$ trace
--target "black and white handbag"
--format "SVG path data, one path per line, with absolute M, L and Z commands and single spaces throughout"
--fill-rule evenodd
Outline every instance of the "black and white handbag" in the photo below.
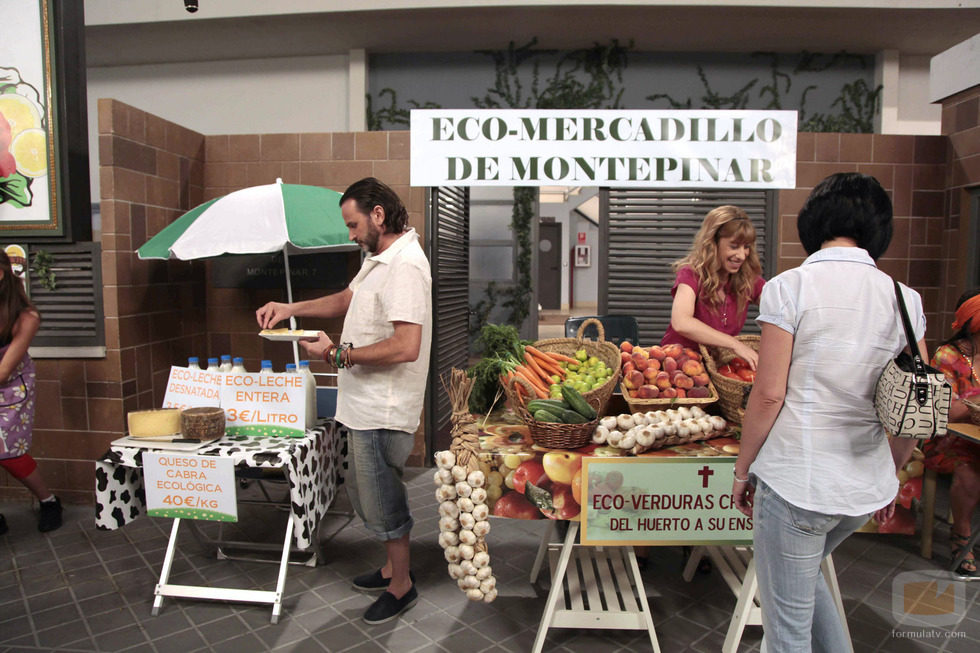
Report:
M 944 374 L 924 362 L 919 351 L 898 281 L 893 281 L 898 305 L 910 354 L 904 351 L 888 363 L 877 382 L 874 402 L 877 416 L 890 435 L 901 438 L 928 439 L 946 434 L 951 396 L 951 388 Z

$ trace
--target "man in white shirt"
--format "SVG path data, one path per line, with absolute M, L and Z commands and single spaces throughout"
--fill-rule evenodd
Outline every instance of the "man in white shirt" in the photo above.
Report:
M 425 393 L 431 335 L 431 280 L 429 264 L 418 241 L 418 234 L 408 226 L 408 213 L 395 192 L 377 179 L 367 178 L 352 184 L 340 199 L 341 210 L 351 238 L 369 255 L 346 290 L 316 299 L 288 304 L 269 302 L 256 312 L 259 327 L 268 328 L 291 316 L 318 317 L 345 317 L 340 344 L 336 344 L 321 330 L 318 339 L 301 342 L 306 351 L 338 369 L 337 421 L 349 428 L 347 488 L 352 504 L 366 526 L 386 544 L 387 561 L 381 569 L 354 578 L 354 588 L 383 592 L 362 617 L 368 625 L 388 622 L 413 606 L 418 597 L 409 563 L 409 535 L 413 525 L 402 476 L 405 462 L 413 447 Z

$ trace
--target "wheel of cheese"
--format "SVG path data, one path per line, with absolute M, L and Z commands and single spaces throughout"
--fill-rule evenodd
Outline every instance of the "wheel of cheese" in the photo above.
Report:
M 218 407 L 195 407 L 182 410 L 180 414 L 180 431 L 184 438 L 203 440 L 214 440 L 223 437 L 225 430 L 225 413 L 223 409 Z
M 127 416 L 129 435 L 134 438 L 145 437 L 157 437 L 178 434 L 181 430 L 180 409 L 165 409 L 129 412 Z

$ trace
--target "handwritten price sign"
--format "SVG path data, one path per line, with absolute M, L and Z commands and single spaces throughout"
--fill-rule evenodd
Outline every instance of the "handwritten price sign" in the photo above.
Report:
M 305 433 L 306 396 L 303 376 L 296 374 L 267 374 L 253 373 L 233 374 L 224 374 L 224 383 L 220 389 L 220 404 L 226 411 L 226 433 L 230 435 L 254 435 L 288 437 L 303 437 Z
M 151 516 L 229 522 L 237 522 L 237 504 L 233 461 L 229 458 L 223 458 L 170 453 L 155 453 L 147 451 L 143 453 L 144 484 L 147 504 L 147 514 Z
M 220 405 L 220 390 L 224 374 L 200 370 L 194 370 L 184 367 L 172 366 L 166 389 L 163 406 L 166 408 L 215 407 Z

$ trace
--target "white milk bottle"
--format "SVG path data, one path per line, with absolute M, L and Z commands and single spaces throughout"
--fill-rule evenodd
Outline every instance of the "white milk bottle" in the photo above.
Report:
M 270 374 L 274 373 L 271 360 L 261 360 L 261 366 L 260 373 L 266 374 Z
M 246 373 L 247 371 L 244 365 L 243 358 L 241 357 L 234 357 L 230 371 L 234 373 Z
M 208 362 L 207 371 L 215 372 L 220 371 L 219 359 L 215 357 L 210 357 L 212 358 L 208 358 Z
M 227 354 L 221 356 L 220 360 L 219 371 L 224 372 L 228 372 L 232 370 L 233 364 L 231 356 Z
M 188 357 L 188 363 L 187 367 L 190 369 L 200 370 L 199 359 L 198 357 Z
M 315 377 L 310 369 L 308 360 L 300 360 L 298 369 L 299 373 L 304 376 L 304 387 L 306 391 L 306 424 L 307 430 L 316 426 L 317 419 L 316 381 Z

